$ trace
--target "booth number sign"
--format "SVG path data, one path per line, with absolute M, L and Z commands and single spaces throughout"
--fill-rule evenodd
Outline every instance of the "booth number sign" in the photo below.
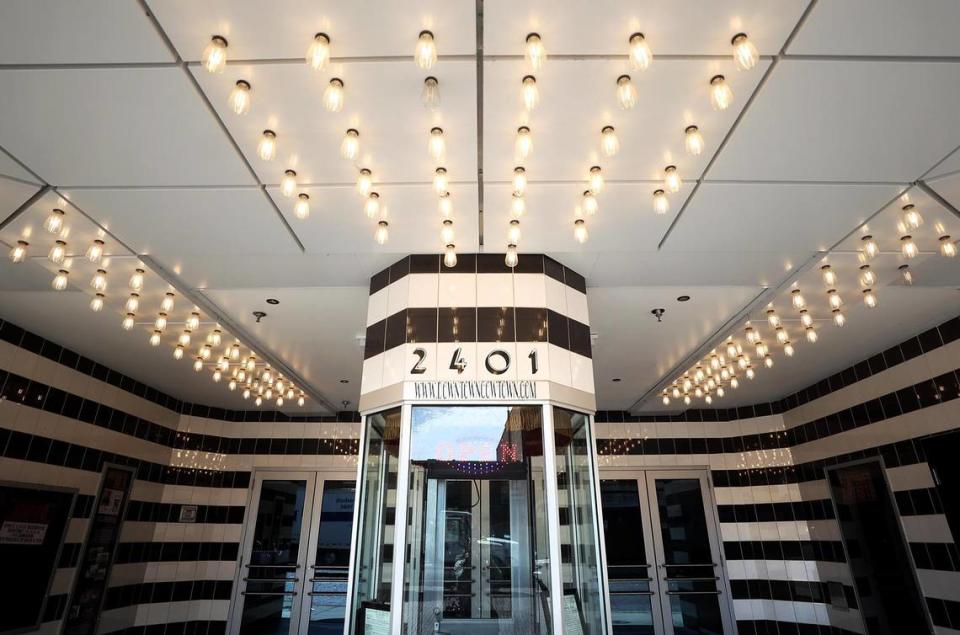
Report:
M 508 352 L 500 349 L 496 349 L 489 352 L 485 357 L 483 362 L 486 369 L 491 375 L 502 375 L 510 369 L 512 361 Z M 412 355 L 416 358 L 414 363 L 410 370 L 411 375 L 420 375 L 426 372 L 428 363 L 426 350 L 422 348 L 417 348 L 412 351 Z M 458 348 L 453 351 L 449 364 L 449 370 L 456 370 L 458 374 L 463 373 L 469 364 L 463 353 L 462 348 Z M 536 375 L 539 370 L 538 352 L 534 348 L 527 356 L 531 374 Z

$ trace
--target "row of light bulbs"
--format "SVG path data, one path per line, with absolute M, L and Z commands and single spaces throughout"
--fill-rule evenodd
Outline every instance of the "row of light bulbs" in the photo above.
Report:
M 105 304 L 108 281 L 105 265 L 105 242 L 99 238 L 93 240 L 84 253 L 84 258 L 98 267 L 89 283 L 94 293 L 89 305 L 92 311 L 101 313 Z M 56 238 L 46 257 L 54 264 L 63 267 L 67 259 L 67 242 L 61 239 L 70 233 L 66 225 L 66 215 L 63 209 L 53 208 L 41 226 Z M 144 290 L 146 270 L 138 264 L 128 281 L 129 293 L 124 303 L 121 327 L 128 332 L 136 325 L 136 317 L 141 307 L 141 296 Z M 166 292 L 160 306 L 149 341 L 151 346 L 159 346 L 162 334 L 168 325 L 168 315 L 173 311 L 175 304 L 175 293 Z M 192 333 L 200 328 L 200 310 L 194 307 L 179 336 L 173 354 L 175 359 L 182 359 L 185 349 L 190 345 Z M 213 348 L 221 344 L 223 330 L 217 324 L 198 351 L 194 365 L 196 372 L 202 370 L 204 363 L 212 357 Z M 273 390 L 277 390 L 277 407 L 282 406 L 284 394 L 290 400 L 296 398 L 298 405 L 304 406 L 305 394 L 290 382 L 284 383 L 280 374 L 281 385 L 274 389 L 274 382 L 266 381 L 269 401 Z M 239 359 L 240 343 L 236 340 L 224 353 L 216 365 L 212 378 L 217 383 L 230 368 L 230 361 Z M 29 242 L 20 239 L 8 254 L 13 263 L 23 263 L 28 255 Z M 58 291 L 66 290 L 69 282 L 69 271 L 64 267 L 57 271 L 51 286 Z M 239 367 L 234 367 L 228 387 L 231 391 L 237 389 Z M 252 383 L 244 387 L 244 398 L 249 398 L 251 390 L 258 390 L 259 384 Z M 256 406 L 262 405 L 264 393 L 261 389 L 256 399 Z M 254 359 L 252 351 L 250 359 Z

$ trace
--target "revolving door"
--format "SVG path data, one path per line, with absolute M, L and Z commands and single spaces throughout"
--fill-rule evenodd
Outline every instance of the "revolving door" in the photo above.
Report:
M 367 417 L 363 449 L 352 574 L 352 592 L 348 633 L 424 635 L 600 634 L 608 632 L 602 542 L 599 538 L 597 478 L 589 416 L 543 404 L 531 405 L 412 406 Z

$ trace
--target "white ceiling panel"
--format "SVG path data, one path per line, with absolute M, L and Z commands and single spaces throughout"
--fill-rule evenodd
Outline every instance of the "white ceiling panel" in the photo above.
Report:
M 55 185 L 228 185 L 253 183 L 251 176 L 179 68 L 143 68 L 139 69 L 0 70 L 0 144 Z
M 5 219 L 40 189 L 39 187 L 0 177 L 0 220 Z M 20 236 L 24 239 L 29 241 L 29 236 Z
M 932 181 L 929 185 L 949 203 L 955 208 L 960 209 L 960 174 L 955 174 Z M 944 217 L 954 221 L 958 220 L 957 217 L 949 213 L 936 205 L 938 215 L 943 215 Z
M 958 148 L 929 171 L 931 173 L 924 178 L 931 180 L 947 175 L 952 175 L 960 172 L 960 148 Z
M 801 181 L 805 180 L 877 182 L 881 181 L 910 182 L 960 144 L 960 126 L 953 106 L 960 98 L 960 65 L 916 62 L 832 62 L 787 60 L 778 65 L 708 175 L 712 179 Z
M 699 176 L 758 82 L 768 62 L 763 61 L 752 72 L 737 72 L 731 60 L 665 60 L 654 62 L 646 72 L 632 72 L 626 60 L 554 60 L 536 74 L 541 102 L 532 113 L 525 112 L 521 100 L 521 80 L 530 72 L 525 62 L 517 60 L 486 62 L 484 74 L 484 172 L 487 180 L 508 180 L 518 162 L 513 151 L 517 128 L 523 124 L 531 128 L 534 151 L 524 163 L 530 180 L 585 180 L 591 165 L 600 165 L 608 179 L 659 181 L 667 164 L 677 165 L 682 178 L 693 179 Z M 709 100 L 709 80 L 716 74 L 724 74 L 734 94 L 734 104 L 723 112 L 713 112 Z M 620 109 L 616 97 L 616 81 L 620 74 L 630 74 L 639 94 L 637 106 L 629 110 Z M 684 152 L 684 129 L 691 124 L 698 125 L 705 140 L 705 151 L 695 158 Z M 600 151 L 600 131 L 605 125 L 613 125 L 622 147 L 617 155 L 607 159 Z
M 38 182 L 35 176 L 25 169 L 11 157 L 0 149 L 0 176 L 5 176 L 34 183 Z
M 623 0 L 605 0 L 598 2 L 582 2 L 575 0 L 485 0 L 484 5 L 485 30 L 484 47 L 487 55 L 523 55 L 523 46 L 528 32 L 539 32 L 549 55 L 576 54 L 627 54 L 629 36 L 638 31 L 644 33 L 655 56 L 669 54 L 725 55 L 731 53 L 731 39 L 737 33 L 746 31 L 763 55 L 777 54 L 806 6 L 805 0 L 794 0 L 772 3 L 755 0 L 738 0 L 727 2 L 704 2 L 697 0 L 640 3 Z
M 659 378 L 689 354 L 760 291 L 756 287 L 727 287 L 723 288 L 662 286 L 649 288 L 625 287 L 588 288 L 588 300 L 592 333 L 597 333 L 597 341 L 593 348 L 598 403 L 605 409 L 627 409 L 641 395 L 658 382 Z M 649 312 L 655 308 L 667 309 L 660 322 Z M 681 294 L 690 294 L 690 301 L 682 303 L 675 300 Z M 613 382 L 613 378 L 620 378 L 621 382 Z
M 173 57 L 153 27 L 137 0 L 87 0 L 83 2 L 68 0 L 5 0 L 2 8 L 3 14 L 0 23 L 0 59 L 6 64 L 63 64 L 137 62 L 172 62 Z
M 432 2 L 398 0 L 321 3 L 310 0 L 277 0 L 266 3 L 255 0 L 218 0 L 199 2 L 192 0 L 148 0 L 152 10 L 184 59 L 199 60 L 203 49 L 213 35 L 221 35 L 229 41 L 228 57 L 238 60 L 277 58 L 303 58 L 308 46 L 317 32 L 325 32 L 331 38 L 331 52 L 334 57 L 379 56 L 409 56 L 411 61 L 419 32 L 424 29 L 433 31 L 440 55 L 467 55 L 475 53 L 475 3 L 466 1 Z
M 278 183 L 286 169 L 294 169 L 302 183 L 354 183 L 360 166 L 373 170 L 375 180 L 390 182 L 409 181 L 430 182 L 436 165 L 428 152 L 429 130 L 436 125 L 444 129 L 447 151 L 445 166 L 452 181 L 476 179 L 476 96 L 475 63 L 466 61 L 441 62 L 432 72 L 440 80 L 441 107 L 432 113 L 421 102 L 420 93 L 425 73 L 411 62 L 374 62 L 334 64 L 321 76 L 302 64 L 264 64 L 231 66 L 221 75 L 212 75 L 198 67 L 191 69 L 264 183 Z M 246 116 L 236 115 L 228 106 L 228 95 L 239 78 L 251 83 L 252 109 Z M 324 110 L 322 96 L 331 76 L 344 81 L 345 106 L 340 113 L 331 113 Z M 360 131 L 360 158 L 354 163 L 340 157 L 340 144 L 348 127 Z M 260 159 L 256 150 L 264 129 L 272 129 L 277 135 L 277 158 L 269 162 Z
M 673 252 L 700 253 L 710 251 L 806 253 L 827 249 L 888 202 L 903 189 L 898 185 L 868 185 L 782 184 L 704 183 L 698 190 L 665 244 L 663 249 Z
M 205 294 L 239 321 L 246 330 L 261 341 L 339 408 L 348 410 L 357 408 L 364 349 L 356 337 L 363 335 L 367 308 L 368 286 L 358 287 L 316 288 L 275 288 L 255 290 L 206 290 Z M 265 311 L 268 315 L 258 324 L 250 312 L 255 308 Z M 264 305 L 264 297 L 278 299 L 278 305 Z M 344 407 L 343 400 L 352 402 Z M 349 383 L 340 383 L 343 378 Z
M 378 245 L 374 239 L 379 219 L 368 219 L 363 210 L 363 200 L 352 186 L 302 188 L 310 197 L 311 212 L 309 219 L 299 220 L 293 212 L 295 198 L 284 198 L 277 188 L 269 188 L 270 193 L 310 254 L 377 253 L 436 253 L 443 250 L 440 234 L 442 218 L 437 208 L 437 197 L 430 184 L 420 185 L 386 185 L 376 187 L 380 195 L 381 215 L 388 223 L 389 239 L 385 245 Z M 475 213 L 477 202 L 477 187 L 472 183 L 451 185 L 451 195 L 454 201 L 454 225 L 457 248 L 462 253 L 476 252 L 479 244 L 478 227 Z
M 899 0 L 819 0 L 788 49 L 788 54 L 891 56 L 960 56 L 960 45 L 956 37 L 956 26 L 960 21 L 960 4 L 952 0 L 913 0 L 906 2 Z

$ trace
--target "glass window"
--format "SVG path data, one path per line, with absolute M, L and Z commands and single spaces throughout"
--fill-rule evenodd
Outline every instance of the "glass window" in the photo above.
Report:
M 399 448 L 401 412 L 399 408 L 366 416 L 365 445 L 363 452 L 363 472 L 360 479 L 359 536 L 359 542 L 356 555 L 352 622 L 352 630 L 356 630 L 358 618 L 362 622 L 365 609 L 380 610 L 389 607 L 394 551 L 394 526 L 397 476 L 399 465 Z
M 564 608 L 564 620 L 574 619 L 578 612 L 583 632 L 588 635 L 603 633 L 603 600 L 597 515 L 592 463 L 592 441 L 590 433 L 590 419 L 586 415 L 554 407 L 554 432 L 558 497 Z
M 355 482 L 328 480 L 323 483 L 323 487 L 319 525 L 316 532 L 316 558 L 311 570 L 310 586 L 307 599 L 310 603 L 308 635 L 342 635 L 343 629 L 347 591 L 347 577 L 355 493 Z
M 541 407 L 463 406 L 455 407 L 416 407 L 412 408 L 410 485 L 407 527 L 407 558 L 405 573 L 404 632 L 413 635 L 440 633 L 477 635 L 485 633 L 546 635 L 550 633 L 550 585 L 543 455 L 542 416 Z

